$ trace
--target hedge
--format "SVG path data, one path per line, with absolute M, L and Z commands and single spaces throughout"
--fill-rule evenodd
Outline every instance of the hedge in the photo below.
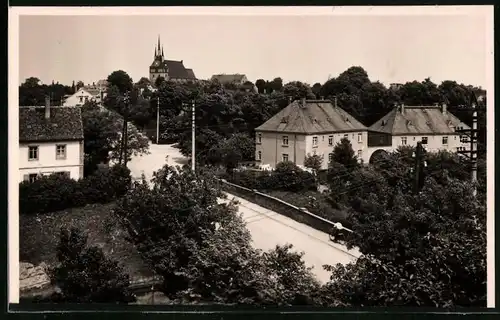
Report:
M 131 178 L 130 171 L 127 167 L 120 165 L 116 165 L 110 168 L 100 168 L 92 175 L 86 178 L 78 180 L 74 180 L 65 176 L 57 175 L 44 176 L 32 183 L 25 181 L 20 183 L 19 196 L 20 201 L 19 206 L 19 212 L 22 214 L 34 214 L 58 211 L 70 208 L 79 207 L 94 203 L 107 203 L 124 195 L 128 190 L 131 185 Z

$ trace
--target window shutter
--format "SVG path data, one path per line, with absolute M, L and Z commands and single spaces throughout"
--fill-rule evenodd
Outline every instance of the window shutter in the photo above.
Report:
M 23 177 L 23 181 L 29 181 L 29 175 L 28 174 L 24 174 Z

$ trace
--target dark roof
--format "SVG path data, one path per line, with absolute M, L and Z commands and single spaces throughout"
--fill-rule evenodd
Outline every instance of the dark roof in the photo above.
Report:
M 196 77 L 193 70 L 191 69 L 186 69 L 187 75 L 188 73 L 189 78 L 194 79 L 196 79 Z
M 45 119 L 45 107 L 19 107 L 19 142 L 52 141 L 83 140 L 84 136 L 81 109 L 80 107 L 50 107 L 50 119 Z
M 363 131 L 368 130 L 363 124 L 338 106 L 334 106 L 329 100 L 305 100 L 305 104 L 301 101 L 296 100 L 283 109 L 255 130 L 260 131 L 282 132 L 297 133 L 302 133 L 306 134 L 338 132 Z
M 211 80 L 217 80 L 222 84 L 226 84 L 235 82 L 239 82 L 243 81 L 246 76 L 243 74 L 218 74 L 212 76 Z
M 463 123 L 454 115 L 450 111 L 443 112 L 442 107 L 436 106 L 404 106 L 403 108 L 399 107 L 392 110 L 368 129 L 375 131 L 389 133 L 393 135 L 418 134 L 455 134 L 454 127 L 462 127 L 467 130 L 469 127 Z
M 166 60 L 164 60 L 164 63 L 166 63 L 168 70 L 168 75 L 170 78 L 187 79 L 196 79 L 193 77 L 194 73 L 190 74 L 184 66 L 182 61 Z

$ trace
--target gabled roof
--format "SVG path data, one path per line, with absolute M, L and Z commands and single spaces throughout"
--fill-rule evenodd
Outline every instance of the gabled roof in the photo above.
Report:
M 80 89 L 82 89 L 87 92 L 93 96 L 99 96 L 101 92 L 101 89 L 97 87 L 84 87 Z
M 338 106 L 334 106 L 329 100 L 296 100 L 283 109 L 259 127 L 254 130 L 258 131 L 262 131 L 311 134 L 318 133 L 350 132 L 353 131 L 365 131 L 368 129 L 363 124 Z
M 45 119 L 45 107 L 19 107 L 19 142 L 54 141 L 83 140 L 84 136 L 81 109 L 80 107 L 50 107 L 50 119 Z
M 436 106 L 402 106 L 394 109 L 387 114 L 371 126 L 370 125 L 369 130 L 374 131 L 388 133 L 395 135 L 403 135 L 407 134 L 411 135 L 430 134 L 456 134 L 453 128 L 462 127 L 467 130 L 469 127 L 458 119 L 455 115 L 448 111 L 443 112 L 442 107 Z
M 187 70 L 183 64 L 183 61 L 165 60 L 163 61 L 167 64 L 168 72 L 168 76 L 171 78 L 186 79 L 190 79 L 195 80 L 194 73 L 190 74 Z
M 226 84 L 236 82 L 240 82 L 242 81 L 247 77 L 243 74 L 216 74 L 218 75 L 213 75 L 211 79 L 212 81 L 215 80 L 219 81 L 222 84 Z
M 194 79 L 196 79 L 196 77 L 193 70 L 189 68 L 190 69 L 186 69 L 187 75 L 188 73 L 189 78 Z

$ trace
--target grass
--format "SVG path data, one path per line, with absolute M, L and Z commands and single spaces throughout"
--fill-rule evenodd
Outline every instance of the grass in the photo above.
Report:
M 127 233 L 112 213 L 115 204 L 94 204 L 79 208 L 74 208 L 61 211 L 37 215 L 19 215 L 20 232 L 19 236 L 20 246 L 20 261 L 27 262 L 37 265 L 42 262 L 52 265 L 57 262 L 56 249 L 59 239 L 59 231 L 61 227 L 77 227 L 88 234 L 88 245 L 100 246 L 107 256 L 119 262 L 132 279 L 152 276 L 152 271 L 143 261 L 133 245 L 126 240 Z

